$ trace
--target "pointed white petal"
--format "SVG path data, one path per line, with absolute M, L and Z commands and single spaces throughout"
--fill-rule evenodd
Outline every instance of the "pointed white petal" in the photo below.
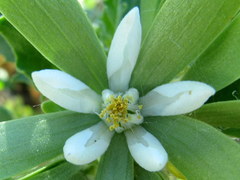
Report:
M 131 154 L 136 162 L 143 168 L 147 170 L 152 172 L 154 171 L 158 171 L 164 168 L 168 160 L 168 156 L 165 150 L 158 140 L 155 137 L 140 126 L 136 126 L 135 128 L 131 130 L 125 131 L 125 134 L 127 139 L 127 143 Z
M 114 35 L 109 52 L 107 62 L 107 74 L 108 76 L 110 89 L 116 92 L 123 92 L 127 90 L 131 75 L 133 70 L 136 63 L 140 48 L 141 42 L 141 28 L 139 10 L 136 6 L 123 18 L 118 27 Z
M 215 93 L 215 90 L 210 86 L 204 83 L 193 81 L 180 81 L 159 86 L 148 93 L 144 97 L 140 98 L 140 103 L 143 104 L 143 108 L 142 112 L 143 116 L 155 116 L 159 115 L 162 116 L 177 115 L 187 113 L 197 109 L 203 105 L 208 99 L 211 96 Z
M 69 162 L 78 165 L 83 165 L 91 162 L 95 160 L 103 154 L 107 149 L 109 145 L 114 132 L 109 131 L 107 126 L 102 122 L 99 122 L 99 123 L 74 135 L 67 140 L 65 144 L 63 150 L 65 159 Z
M 85 113 L 93 113 L 98 112 L 100 107 L 101 101 L 101 97 L 98 95 L 85 84 L 79 80 L 75 78 L 64 72 L 57 70 L 42 70 L 40 71 L 36 71 L 32 73 L 32 77 L 35 85 L 42 94 L 59 105 L 67 109 L 74 111 Z

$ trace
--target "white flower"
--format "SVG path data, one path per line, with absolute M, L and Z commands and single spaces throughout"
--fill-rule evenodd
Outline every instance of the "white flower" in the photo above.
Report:
M 202 106 L 207 99 L 216 92 L 213 88 L 203 83 L 191 81 L 185 81 L 172 83 L 159 86 L 140 98 L 137 90 L 133 88 L 128 89 L 129 81 L 137 59 L 140 48 L 141 40 L 141 27 L 139 14 L 139 10 L 135 7 L 125 16 L 119 25 L 112 41 L 107 61 L 107 72 L 110 88 L 103 91 L 101 96 L 97 94 L 84 83 L 64 72 L 57 70 L 43 70 L 31 73 L 33 80 L 40 92 L 53 101 L 66 109 L 82 113 L 96 113 L 103 121 L 74 135 L 67 140 L 64 147 L 64 155 L 66 160 L 74 164 L 81 165 L 92 162 L 102 155 L 107 150 L 114 132 L 120 133 L 124 132 L 126 136 L 128 146 L 131 154 L 134 159 L 140 166 L 149 171 L 159 171 L 165 166 L 168 160 L 168 155 L 159 141 L 151 134 L 139 125 L 144 121 L 144 116 L 167 116 L 188 113 Z

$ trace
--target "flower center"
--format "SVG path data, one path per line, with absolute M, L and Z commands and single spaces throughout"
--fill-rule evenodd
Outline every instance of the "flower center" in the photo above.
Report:
M 103 105 L 103 109 L 99 115 L 100 118 L 104 120 L 107 125 L 109 126 L 109 130 L 114 130 L 119 133 L 125 130 L 130 128 L 134 125 L 136 124 L 140 124 L 143 122 L 143 118 L 141 114 L 140 113 L 141 108 L 142 110 L 142 106 L 137 104 L 138 102 L 139 94 L 138 96 L 138 92 L 136 89 L 130 88 L 125 94 L 121 93 L 115 94 L 112 91 L 108 90 L 104 90 L 102 94 L 103 94 L 103 99 L 104 103 Z
M 128 100 L 123 98 L 122 96 L 115 97 L 112 95 L 109 99 L 110 102 L 109 103 L 106 107 L 107 108 L 103 109 L 100 115 L 101 119 L 102 118 L 107 114 L 109 115 L 106 117 L 106 121 L 112 124 L 114 124 L 110 126 L 110 130 L 112 130 L 120 126 L 120 123 L 124 123 L 128 122 L 128 110 L 127 112 L 128 104 Z

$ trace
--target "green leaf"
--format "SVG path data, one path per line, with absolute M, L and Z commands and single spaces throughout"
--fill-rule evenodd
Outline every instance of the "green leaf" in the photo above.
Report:
M 151 172 L 147 171 L 139 166 L 135 166 L 135 180 L 164 180 L 164 179 L 161 174 L 160 172 Z
M 81 170 L 85 167 L 81 166 L 79 166 L 73 165 L 69 163 L 65 162 L 55 167 L 43 172 L 36 175 L 28 179 L 31 180 L 48 180 L 46 179 L 53 180 L 60 180 L 58 179 L 67 180 L 77 180 L 75 179 L 82 180 L 88 180 L 88 178 L 79 170 Z
M 229 101 L 219 102 L 207 104 L 203 106 L 199 109 L 195 111 L 190 114 L 189 115 L 194 118 L 205 122 L 213 126 L 219 127 L 223 127 L 240 128 L 240 100 L 236 101 Z
M 12 119 L 12 115 L 11 114 L 8 110 L 3 107 L 0 107 L 0 122 L 3 121 L 11 120 Z
M 16 62 L 17 66 L 19 69 L 30 77 L 32 72 L 37 70 L 53 68 L 55 67 L 50 63 L 32 46 L 15 28 L 4 18 L 0 18 L 0 31 L 8 41 L 11 45 L 15 53 L 16 57 Z
M 108 149 L 104 156 L 101 159 L 98 169 L 97 173 L 96 180 L 132 180 L 134 176 L 133 167 L 133 160 L 129 152 L 125 137 L 123 133 L 121 134 L 117 134 L 117 132 L 114 136 Z
M 21 174 L 25 174 L 33 168 L 45 166 L 47 162 L 53 159 L 62 154 L 62 149 L 65 142 L 69 137 L 78 132 L 84 129 L 89 127 L 94 124 L 99 120 L 98 116 L 65 111 L 63 112 L 53 113 L 15 120 L 0 123 L 0 160 L 1 158 L 0 165 L 1 172 L 0 175 L 0 179 L 8 178 L 14 176 L 21 177 Z
M 190 1 L 166 1 L 158 13 L 150 30 L 142 45 L 137 64 L 133 73 L 130 86 L 142 90 L 141 94 L 145 93 L 159 85 L 170 81 L 190 63 L 196 60 L 225 29 L 231 22 L 233 17 L 235 16 L 240 8 L 240 0 L 221 0 L 217 1 L 201 0 L 194 0 Z
M 142 39 L 144 39 L 149 29 L 153 23 L 156 15 L 161 7 L 162 7 L 163 3 L 167 0 L 141 0 L 140 8 L 141 10 L 140 12 L 141 14 L 142 33 Z
M 0 56 L 3 55 L 6 60 L 10 62 L 14 62 L 15 60 L 15 59 L 14 55 L 10 46 L 2 36 L 0 36 Z
M 40 0 L 8 0 L 10 1 L 0 0 L 0 10 L 9 21 L 10 22 L 50 61 L 60 69 L 74 76 L 87 84 L 96 91 L 99 92 L 107 87 L 106 66 L 105 62 L 106 58 L 102 48 L 100 45 L 96 35 L 80 5 L 77 0 L 56 0 L 52 1 Z
M 48 113 L 61 111 L 66 110 L 53 102 L 49 100 L 48 100 L 46 101 L 41 104 L 41 108 L 44 113 Z
M 169 160 L 185 175 L 187 179 L 192 179 L 203 180 L 209 179 L 213 180 L 222 179 L 239 179 L 240 175 L 240 146 L 235 142 L 214 128 L 206 124 L 188 117 L 180 116 L 173 116 L 171 117 L 148 117 L 145 122 L 144 127 L 156 137 L 163 145 L 169 155 Z
M 232 83 L 234 81 L 240 78 L 240 65 L 239 61 L 240 53 L 240 16 L 238 16 L 232 24 L 208 49 L 191 67 L 190 69 L 183 79 L 186 80 L 191 80 L 202 81 L 213 86 L 217 90 L 221 89 Z

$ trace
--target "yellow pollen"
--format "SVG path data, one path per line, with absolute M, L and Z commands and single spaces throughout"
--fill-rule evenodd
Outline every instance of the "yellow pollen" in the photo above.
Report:
M 100 118 L 104 118 L 105 117 L 107 122 L 111 123 L 112 124 L 109 128 L 111 131 L 119 127 L 121 127 L 121 123 L 125 123 L 128 122 L 128 109 L 127 111 L 128 105 L 128 99 L 123 97 L 119 95 L 118 97 L 111 96 L 109 100 L 109 104 L 107 105 L 105 109 L 102 110 L 99 116 Z

